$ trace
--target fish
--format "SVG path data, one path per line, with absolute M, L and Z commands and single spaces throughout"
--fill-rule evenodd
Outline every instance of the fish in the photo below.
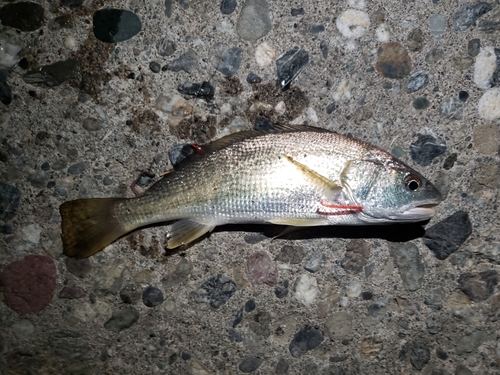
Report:
M 60 206 L 63 252 L 67 257 L 84 258 L 91 256 L 130 232 L 152 224 L 169 223 L 166 247 L 172 249 L 192 242 L 221 225 L 263 223 L 300 227 L 339 225 L 365 225 L 418 222 L 429 220 L 436 214 L 436 207 L 443 199 L 438 189 L 419 173 L 389 153 L 373 145 L 322 128 L 304 125 L 289 125 L 281 124 L 265 130 L 251 130 L 235 133 L 204 145 L 193 145 L 193 152 L 140 196 L 133 198 L 90 198 L 67 201 Z

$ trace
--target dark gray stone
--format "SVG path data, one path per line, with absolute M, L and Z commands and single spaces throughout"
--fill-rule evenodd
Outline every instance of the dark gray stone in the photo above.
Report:
M 424 97 L 418 97 L 417 99 L 416 97 L 412 103 L 413 108 L 414 108 L 417 110 L 424 110 L 430 107 L 430 103 L 428 99 Z
M 435 316 L 428 316 L 425 320 L 426 327 L 429 333 L 432 334 L 436 334 L 442 330 L 443 324 L 443 323 L 440 318 L 439 318 Z
M 483 32 L 487 34 L 490 34 L 496 32 L 500 30 L 500 22 L 496 21 L 486 20 L 479 20 L 477 24 L 478 26 L 478 30 Z
M 83 0 L 61 0 L 61 5 L 71 8 L 74 8 L 79 7 L 83 5 Z
M 469 354 L 476 352 L 479 347 L 483 342 L 487 340 L 488 336 L 487 332 L 479 330 L 467 336 L 464 336 L 458 343 L 455 350 L 457 355 L 461 356 Z
M 177 48 L 176 44 L 171 40 L 170 40 L 166 37 L 164 37 L 158 41 L 156 45 L 157 51 L 159 55 L 164 56 L 170 56 L 174 54 Z
M 291 11 L 291 15 L 294 17 L 301 15 L 304 15 L 305 13 L 305 12 L 304 8 L 292 8 Z
M 84 119 L 82 123 L 82 126 L 85 130 L 90 131 L 98 131 L 102 129 L 103 127 L 102 121 L 99 121 L 99 120 L 92 117 L 87 117 L 89 118 Z
M 12 90 L 10 86 L 9 86 L 7 82 L 7 78 L 9 77 L 9 72 L 5 70 L 0 70 L 0 100 L 3 104 L 8 105 L 12 102 Z
M 275 374 L 279 375 L 283 375 L 288 373 L 289 367 L 289 363 L 284 358 L 280 358 L 277 363 L 276 366 L 275 370 Z
M 459 98 L 449 98 L 444 100 L 440 105 L 439 110 L 440 115 L 444 118 L 453 119 L 461 119 L 463 115 L 463 102 L 458 99 Z
M 169 19 L 172 15 L 172 0 L 165 0 L 164 4 L 165 6 L 165 14 Z
M 334 101 L 330 103 L 326 108 L 327 115 L 328 114 L 332 114 L 335 110 L 337 107 L 337 103 Z
M 309 62 L 309 57 L 308 52 L 302 49 L 295 47 L 278 57 L 276 61 L 277 71 L 278 80 L 282 89 L 283 90 L 289 87 L 292 81 L 296 78 Z
M 250 373 L 258 369 L 263 362 L 263 360 L 261 359 L 256 357 L 250 356 L 242 360 L 238 367 L 241 372 L 246 373 Z
M 323 342 L 324 338 L 323 334 L 317 329 L 312 327 L 305 327 L 297 332 L 294 336 L 292 340 L 289 345 L 290 354 L 294 357 L 299 357 L 308 351 L 312 350 L 319 346 Z
M 281 299 L 282 298 L 286 297 L 288 294 L 288 288 L 284 288 L 284 287 L 279 286 L 275 288 L 274 292 L 277 298 Z
M 212 308 L 217 309 L 227 302 L 232 297 L 236 290 L 236 285 L 234 281 L 226 275 L 220 274 L 209 279 L 205 282 L 195 291 L 190 294 L 190 299 L 197 303 L 202 303 L 210 305 Z
M 42 27 L 44 19 L 44 10 L 42 6 L 33 2 L 18 2 L 4 5 L 0 10 L 0 21 L 4 27 L 10 27 L 24 31 L 34 31 Z
M 170 62 L 166 65 L 166 69 L 172 71 L 176 72 L 183 71 L 189 74 L 193 73 L 196 69 L 198 64 L 197 56 L 195 52 L 191 49 L 181 55 L 176 59 Z
M 53 87 L 58 86 L 64 82 L 73 78 L 76 76 L 79 69 L 79 62 L 75 59 L 70 59 L 66 60 L 60 61 L 30 71 L 23 76 L 24 81 L 31 84 L 43 84 L 49 87 Z
M 325 29 L 324 25 L 313 25 L 315 26 L 311 26 L 310 31 L 313 34 L 317 34 L 321 33 L 325 31 Z
M 320 48 L 322 55 L 324 59 L 327 59 L 328 55 L 328 45 L 326 41 L 322 40 L 320 43 Z
M 194 148 L 189 144 L 180 144 L 178 145 L 174 145 L 168 152 L 168 156 L 171 163 L 174 167 L 194 152 Z
M 230 342 L 243 342 L 243 338 L 238 332 L 233 329 L 230 329 L 228 333 L 228 338 Z
M 419 134 L 417 141 L 411 143 L 410 148 L 410 155 L 413 160 L 420 165 L 425 166 L 430 165 L 435 158 L 443 154 L 447 150 L 445 142 L 436 140 L 433 136 L 429 135 L 425 135 Z
M 236 31 L 239 37 L 244 40 L 253 42 L 263 37 L 271 31 L 272 27 L 272 22 L 270 16 L 270 10 L 268 2 L 265 0 L 246 0 L 243 5 L 236 24 Z
M 442 308 L 446 295 L 446 293 L 444 289 L 440 287 L 439 287 L 426 294 L 424 298 L 424 303 L 431 308 L 436 310 L 440 310 Z
M 108 321 L 104 323 L 104 328 L 113 332 L 118 333 L 133 326 L 138 320 L 140 315 L 136 309 L 132 307 L 129 307 L 123 310 L 113 312 L 112 317 Z
M 151 61 L 149 64 L 149 66 L 150 70 L 154 73 L 159 73 L 161 71 L 161 67 L 159 63 L 156 61 Z
M 240 324 L 243 319 L 243 309 L 240 309 L 236 314 L 236 315 L 233 321 L 232 326 L 234 328 Z
M 210 83 L 205 81 L 200 83 L 192 83 L 186 80 L 181 82 L 180 82 L 177 88 L 180 93 L 186 95 L 193 96 L 199 98 L 203 98 L 207 100 L 213 99 L 215 93 L 215 89 Z
M 466 294 L 471 301 L 478 302 L 486 300 L 494 293 L 496 285 L 498 284 L 498 273 L 494 270 L 490 270 L 477 273 L 467 273 L 461 274 L 458 280 L 458 286 L 460 290 Z
M 409 50 L 413 52 L 419 51 L 423 48 L 424 42 L 424 38 L 422 30 L 418 28 L 414 28 L 409 34 L 407 38 L 407 45 Z
M 127 40 L 131 38 L 140 32 L 142 28 L 142 24 L 138 16 L 133 12 L 126 10 L 109 8 L 105 8 L 95 12 L 93 16 L 93 29 L 95 37 L 101 41 L 107 43 L 118 43 Z
M 246 81 L 251 84 L 258 83 L 262 82 L 262 79 L 256 74 L 252 72 L 250 72 L 247 76 Z
M 475 57 L 479 54 L 480 50 L 481 42 L 480 44 L 480 39 L 476 38 L 475 39 L 471 39 L 468 43 L 468 52 L 469 56 L 474 57 Z
M 154 307 L 158 306 L 162 304 L 164 300 L 163 294 L 162 294 L 161 290 L 153 286 L 149 286 L 143 291 L 142 296 L 142 300 L 144 304 L 148 307 Z
M 139 289 L 134 285 L 133 284 L 129 284 L 120 290 L 120 297 L 123 302 L 129 304 L 136 304 L 141 298 L 141 293 Z
M 304 268 L 308 271 L 314 273 L 318 271 L 324 264 L 325 260 L 325 255 L 322 253 L 314 253 L 307 257 L 305 260 Z
M 19 205 L 19 201 L 21 196 L 20 190 L 13 186 L 0 181 L 0 220 L 8 221 L 13 219 L 17 213 L 17 209 Z
M 427 229 L 423 238 L 423 242 L 429 249 L 433 251 L 436 257 L 441 260 L 446 259 L 449 255 L 457 250 L 466 240 L 472 234 L 472 225 L 469 219 L 468 213 L 463 211 L 457 211 L 457 212 Z
M 412 93 L 417 91 L 425 87 L 429 82 L 429 76 L 425 73 L 422 71 L 416 71 L 409 77 L 407 85 L 407 93 Z
M 245 312 L 251 312 L 256 309 L 256 304 L 254 299 L 249 299 L 245 304 Z
M 237 5 L 237 1 L 235 0 L 222 0 L 220 8 L 222 14 L 226 14 L 227 15 L 233 13 L 236 8 Z
M 242 55 L 242 49 L 238 47 L 233 47 L 226 50 L 222 43 L 218 43 L 213 46 L 212 50 L 212 54 L 211 65 L 216 69 L 223 74 L 227 76 L 234 76 L 237 72 L 240 67 L 241 63 Z
M 438 48 L 434 48 L 436 49 L 432 49 L 429 53 L 427 53 L 425 57 L 425 61 L 431 64 L 433 64 L 444 58 L 445 54 L 444 51 Z
M 272 130 L 275 126 L 275 124 L 270 120 L 266 118 L 262 117 L 258 117 L 255 119 L 254 126 L 254 130 L 263 131 L 267 131 Z
M 457 31 L 465 31 L 476 22 L 476 20 L 484 14 L 490 11 L 492 8 L 491 4 L 485 2 L 481 2 L 474 5 L 468 5 L 460 7 L 453 17 L 453 28 Z
M 84 172 L 87 166 L 86 163 L 82 162 L 80 162 L 70 166 L 68 169 L 68 173 L 72 175 L 76 175 L 80 174 Z
M 426 343 L 422 342 L 416 342 L 411 345 L 410 356 L 410 361 L 413 366 L 418 370 L 422 370 L 427 363 L 429 362 L 430 358 L 430 351 L 429 347 Z

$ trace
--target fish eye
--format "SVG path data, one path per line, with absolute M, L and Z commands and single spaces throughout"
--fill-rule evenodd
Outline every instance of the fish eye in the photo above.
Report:
M 415 176 L 416 175 L 409 174 L 404 178 L 406 188 L 411 191 L 417 191 L 421 185 L 421 181 L 419 177 Z

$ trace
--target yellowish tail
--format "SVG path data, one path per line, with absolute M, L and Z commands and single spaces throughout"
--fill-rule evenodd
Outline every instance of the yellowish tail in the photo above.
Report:
M 91 199 L 82 199 L 65 202 L 60 207 L 60 211 L 62 219 L 62 233 L 63 251 L 66 256 L 77 258 L 86 258 L 98 252 L 128 232 L 118 221 L 113 214 L 113 207 L 120 201 L 126 200 L 126 198 L 93 198 Z

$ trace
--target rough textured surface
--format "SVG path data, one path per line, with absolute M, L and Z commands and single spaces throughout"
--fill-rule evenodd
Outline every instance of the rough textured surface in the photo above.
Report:
M 22 316 L 9 306 L 9 288 L 0 287 L 0 374 L 234 374 L 249 370 L 253 374 L 362 374 L 492 375 L 500 373 L 499 322 L 500 221 L 498 212 L 500 182 L 499 87 L 498 52 L 500 48 L 499 1 L 375 1 L 163 0 L 141 1 L 24 0 L 0 2 L 0 265 L 3 275 L 12 263 L 34 254 L 52 259 L 51 275 L 36 279 L 36 287 L 46 291 L 45 282 L 55 286 L 51 297 L 40 292 L 32 302 L 45 296 L 42 312 Z M 391 152 L 435 183 L 445 198 L 430 223 L 362 228 L 307 228 L 279 237 L 282 227 L 241 225 L 218 228 L 197 242 L 175 252 L 166 251 L 165 226 L 143 228 L 123 238 L 89 260 L 66 259 L 61 252 L 59 205 L 67 200 L 87 197 L 134 196 L 129 187 L 144 169 L 160 177 L 202 143 L 238 131 L 294 121 L 323 127 L 373 143 Z M 129 40 L 105 44 L 94 36 L 93 15 L 105 8 L 130 11 L 135 22 L 127 24 Z M 270 284 L 253 284 L 245 269 L 248 257 L 263 252 L 272 260 Z M 308 52 L 297 55 L 282 72 L 293 78 L 286 92 L 280 89 L 276 58 L 292 50 Z M 142 176 L 136 189 L 147 188 L 157 179 L 150 174 Z

